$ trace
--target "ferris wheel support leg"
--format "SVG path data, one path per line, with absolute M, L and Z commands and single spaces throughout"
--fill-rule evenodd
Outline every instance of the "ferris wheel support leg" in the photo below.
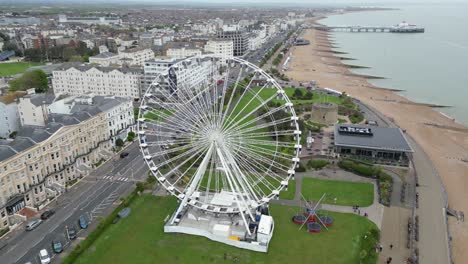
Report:
M 195 177 L 193 177 L 191 182 L 188 188 L 182 201 L 175 214 L 175 217 L 172 218 L 171 223 L 172 224 L 174 224 L 178 214 L 182 211 L 186 204 L 187 204 L 188 200 L 196 189 L 200 180 L 204 174 L 208 165 L 210 159 L 212 154 L 213 148 L 213 144 L 211 144 L 210 147 L 205 155 L 205 156 L 196 172 Z
M 232 177 L 231 172 L 224 157 L 224 156 L 219 148 L 217 148 L 217 152 L 220 159 L 221 163 L 225 170 L 226 174 L 226 178 L 231 188 L 232 192 L 237 193 L 238 193 L 237 188 L 235 188 L 234 184 L 235 184 L 231 178 Z M 234 198 L 237 205 L 239 209 L 240 214 L 242 218 L 246 229 L 249 235 L 251 235 L 250 229 L 249 228 L 249 224 L 243 211 L 243 209 L 240 202 L 238 197 L 235 194 Z M 245 206 L 249 212 L 249 214 L 251 214 L 248 208 L 249 208 L 246 202 L 244 200 L 243 202 Z M 243 199 L 241 194 L 240 196 L 242 200 Z

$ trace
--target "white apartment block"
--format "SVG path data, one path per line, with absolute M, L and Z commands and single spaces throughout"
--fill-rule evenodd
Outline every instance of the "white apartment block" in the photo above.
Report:
M 55 100 L 55 96 L 52 94 L 37 94 L 33 93 L 27 95 L 19 98 L 18 104 L 18 108 L 19 118 L 21 126 L 29 125 L 36 126 L 45 126 L 48 118 L 48 112 L 47 107 Z
M 202 53 L 201 49 L 197 48 L 185 47 L 172 47 L 168 49 L 167 48 L 166 55 L 168 57 L 179 59 L 187 58 L 189 57 L 201 55 Z
M 89 57 L 89 63 L 93 64 L 97 64 L 101 66 L 107 66 L 105 67 L 112 65 L 121 65 L 121 59 L 120 55 L 116 54 L 106 51 L 107 52 L 103 52 L 94 56 Z
M 89 66 L 71 66 L 56 70 L 52 72 L 53 76 L 52 81 L 53 89 L 55 94 L 82 95 L 89 93 L 105 96 L 106 95 L 112 95 L 125 97 L 140 98 L 140 87 L 143 75 L 143 70 L 140 68 L 131 68 L 123 67 L 119 68 L 105 67 L 96 67 L 87 65 Z
M 121 51 L 119 55 L 120 55 L 121 64 L 134 65 L 143 66 L 145 61 L 150 60 L 155 58 L 155 54 L 154 53 L 151 49 L 145 48 L 132 48 L 134 49 L 130 49 L 122 51 Z
M 205 52 L 214 54 L 221 57 L 224 61 L 234 56 L 234 47 L 233 40 L 229 39 L 210 39 L 206 44 L 204 48 Z
M 11 133 L 15 131 L 18 131 L 19 127 L 18 108 L 16 101 L 16 98 L 21 95 L 17 94 L 9 94 L 11 95 L 0 96 L 0 138 L 8 138 Z
M 177 67 L 175 83 L 178 83 L 176 88 L 167 84 L 162 85 L 160 88 L 173 90 L 183 88 L 194 88 L 198 87 L 208 80 L 210 80 L 209 76 L 218 70 L 213 70 L 213 63 L 208 59 L 200 59 L 195 62 L 190 63 L 188 60 L 177 59 L 173 58 L 159 58 L 151 61 L 146 61 L 144 66 L 145 78 L 144 89 L 146 90 L 156 78 L 162 75 L 164 76 L 169 75 L 169 71 L 172 65 L 180 62 L 178 69 Z M 144 94 L 145 90 L 141 92 Z
M 0 230 L 23 220 L 17 213 L 24 207 L 35 208 L 41 208 L 47 199 L 65 190 L 66 182 L 87 175 L 94 165 L 103 159 L 108 159 L 112 157 L 111 149 L 116 135 L 126 135 L 130 126 L 134 123 L 132 101 L 128 98 L 124 98 L 95 96 L 95 97 L 81 97 L 73 99 L 70 114 L 62 114 L 50 113 L 47 124 L 41 127 L 35 126 L 26 126 L 21 129 L 15 140 L 5 141 L 0 141 Z

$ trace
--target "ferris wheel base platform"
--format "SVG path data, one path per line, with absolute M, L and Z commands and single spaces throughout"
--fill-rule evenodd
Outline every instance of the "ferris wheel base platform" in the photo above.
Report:
M 236 216 L 230 218 L 224 217 L 216 217 L 212 215 L 204 214 L 197 219 L 187 216 L 191 213 L 186 213 L 177 223 L 171 224 L 174 215 L 168 220 L 164 227 L 164 233 L 179 233 L 202 236 L 214 241 L 230 245 L 236 247 L 253 251 L 266 253 L 268 250 L 268 244 L 272 237 L 274 226 L 272 222 L 271 232 L 267 235 L 258 233 L 248 236 L 244 226 L 238 222 L 236 222 Z M 227 221 L 227 219 L 234 219 L 234 221 Z

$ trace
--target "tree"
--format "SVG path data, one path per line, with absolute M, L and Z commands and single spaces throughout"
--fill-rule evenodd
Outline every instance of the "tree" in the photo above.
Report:
M 122 147 L 124 144 L 123 140 L 120 138 L 118 138 L 115 143 L 117 147 Z
M 298 100 L 296 99 L 301 99 L 303 97 L 303 93 L 301 89 L 297 88 L 296 90 L 295 88 L 292 98 Z
M 48 84 L 47 75 L 41 70 L 34 70 L 25 73 L 20 77 L 9 82 L 10 87 L 10 91 L 23 91 L 30 88 L 35 88 L 36 93 L 42 93 L 47 91 L 48 89 Z
M 75 56 L 70 57 L 69 61 L 72 62 L 84 62 L 84 58 L 78 55 L 73 55 Z
M 6 42 L 10 40 L 10 39 L 9 35 L 6 34 L 2 32 L 0 32 L 0 38 L 4 40 Z
M 2 49 L 6 51 L 6 50 L 10 50 L 14 51 L 16 56 L 22 56 L 23 54 L 23 53 L 15 43 L 10 41 L 5 41 L 4 45 Z
M 132 131 L 130 131 L 127 136 L 127 141 L 131 142 L 133 141 L 135 137 L 135 133 Z
M 313 97 L 313 93 L 310 91 L 308 91 L 303 97 L 304 100 L 311 100 Z
M 70 59 L 74 56 L 78 55 L 77 51 L 72 47 L 68 47 L 68 46 L 63 49 L 63 60 L 66 61 L 70 61 Z
M 32 48 L 30 49 L 26 49 L 24 53 L 25 59 L 29 61 L 38 62 L 43 61 L 45 58 L 45 52 L 41 49 L 36 48 Z

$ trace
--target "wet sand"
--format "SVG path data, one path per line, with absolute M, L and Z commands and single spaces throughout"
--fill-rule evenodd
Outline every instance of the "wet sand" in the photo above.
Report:
M 319 87 L 326 87 L 345 92 L 351 96 L 374 108 L 394 122 L 411 136 L 422 148 L 432 162 L 443 183 L 444 187 L 447 192 L 449 207 L 468 213 L 468 132 L 466 127 L 443 115 L 434 108 L 424 104 L 419 104 L 399 95 L 390 89 L 380 89 L 367 82 L 366 78 L 352 73 L 348 67 L 343 67 L 341 60 L 337 57 L 350 57 L 341 53 L 332 52 L 331 47 L 340 43 L 329 43 L 329 33 L 312 29 L 308 29 L 303 32 L 302 37 L 310 41 L 311 45 L 303 46 L 296 46 L 291 48 L 292 58 L 289 64 L 290 70 L 284 73 L 294 81 L 305 82 L 316 80 Z M 449 217 L 449 224 L 453 245 L 453 255 L 456 263 L 468 263 L 468 233 L 468 222 L 458 223 L 455 218 Z M 433 208 L 438 211 L 442 209 Z

